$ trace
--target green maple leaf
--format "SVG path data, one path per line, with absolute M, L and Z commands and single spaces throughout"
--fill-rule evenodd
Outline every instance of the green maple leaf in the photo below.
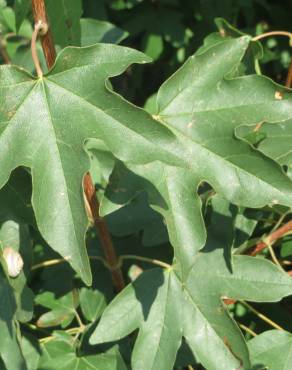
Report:
M 87 354 L 79 355 L 75 353 L 74 342 L 71 338 L 65 335 L 58 337 L 56 332 L 54 340 L 41 346 L 40 350 L 41 354 L 37 368 L 40 369 L 52 370 L 58 368 L 65 370 L 69 370 L 73 369 L 78 370 L 126 370 L 126 366 L 120 353 L 116 347 L 105 353 L 94 355 L 85 355 Z
M 32 244 L 30 238 L 29 230 L 27 225 L 10 220 L 8 220 L 0 224 L 0 252 L 6 247 L 10 247 L 19 252 L 24 262 L 24 266 L 23 269 L 17 277 L 11 278 L 7 278 L 10 285 L 13 290 L 16 306 L 15 316 L 18 321 L 23 322 L 27 322 L 31 320 L 33 312 L 33 302 L 34 296 L 31 290 L 27 285 L 27 276 L 29 273 L 31 264 Z M 3 260 L 3 267 L 6 268 L 6 264 Z
M 23 356 L 18 342 L 18 338 L 19 334 L 15 321 L 15 317 L 17 309 L 17 301 L 16 303 L 17 294 L 13 290 L 7 279 L 1 265 L 0 268 L 0 329 L 1 333 L 0 344 L 0 352 L 1 358 L 5 365 L 5 369 L 10 370 L 20 369 L 21 370 L 27 370 Z
M 292 204 L 291 184 L 277 165 L 234 137 L 234 129 L 238 124 L 251 123 L 264 119 L 270 122 L 288 119 L 291 115 L 291 96 L 268 79 L 257 76 L 249 76 L 228 80 L 225 76 L 237 68 L 250 42 L 250 38 L 243 37 L 220 43 L 193 57 L 171 78 L 162 86 L 158 94 L 159 113 L 156 118 L 163 123 L 154 120 L 149 114 L 129 103 L 106 87 L 107 78 L 121 74 L 131 63 L 143 63 L 150 60 L 139 52 L 118 46 L 100 44 L 86 48 L 67 48 L 60 55 L 54 68 L 44 78 L 36 79 L 24 71 L 12 66 L 3 66 L 0 70 L 0 166 L 0 187 L 4 185 L 13 169 L 21 165 L 31 168 L 33 187 L 32 202 L 39 230 L 49 244 L 62 255 L 70 258 L 70 263 L 86 282 L 90 282 L 90 270 L 84 243 L 84 236 L 88 223 L 84 209 L 82 179 L 89 167 L 89 160 L 84 148 L 85 140 L 92 138 L 101 139 L 116 157 L 127 164 L 143 165 L 150 164 L 143 176 L 162 188 L 163 196 L 171 183 L 174 193 L 167 195 L 178 210 L 179 216 L 173 214 L 169 217 L 176 230 L 174 246 L 186 273 L 194 261 L 196 253 L 204 244 L 204 231 L 200 215 L 200 202 L 196 193 L 196 186 L 203 180 L 207 181 L 220 193 L 233 203 L 257 207 L 268 203 L 277 202 L 288 205 Z M 274 93 L 280 89 L 284 94 L 284 99 L 276 101 Z M 166 197 L 163 208 L 171 210 L 172 206 Z M 193 190 L 185 188 L 184 180 L 193 185 Z M 187 223 L 184 232 L 180 231 L 183 218 Z M 164 167 L 162 180 L 159 171 L 161 162 Z M 190 203 L 184 200 L 186 195 L 194 200 Z M 186 236 L 189 243 L 183 243 Z
M 147 271 L 115 298 L 105 311 L 99 324 L 90 341 L 94 344 L 117 340 L 140 328 L 140 332 L 136 341 L 132 358 L 132 365 L 134 370 L 150 370 L 154 369 L 169 370 L 173 368 L 175 360 L 183 335 L 195 355 L 207 369 L 232 369 L 239 368 L 250 369 L 250 362 L 248 352 L 242 335 L 234 321 L 229 316 L 226 308 L 222 302 L 222 298 L 244 299 L 260 302 L 272 302 L 292 293 L 292 285 L 291 278 L 282 272 L 270 262 L 246 256 L 233 256 L 234 269 L 232 274 L 227 268 L 224 259 L 220 252 L 216 251 L 211 253 L 200 253 L 186 283 L 182 287 L 182 282 L 173 270 L 163 272 L 157 269 Z
M 1 261 L 0 268 L 0 329 L 1 333 L 0 344 L 0 354 L 7 370 L 16 370 L 14 369 L 26 370 L 27 368 L 25 364 L 21 348 L 18 341 L 20 336 L 19 328 L 16 324 L 16 319 L 24 322 L 28 321 L 32 318 L 33 304 L 33 295 L 31 291 L 26 285 L 26 278 L 23 270 L 18 277 L 13 279 L 8 277 L 4 270 L 6 266 L 2 256 L 2 248 L 8 246 L 18 250 L 26 251 L 26 255 L 23 255 L 23 259 L 27 262 L 28 255 L 30 252 L 30 241 L 28 231 L 26 225 L 19 225 L 12 221 L 7 221 L 0 224 L 0 257 Z M 25 272 L 27 273 L 27 267 Z
M 257 148 L 265 154 L 276 161 L 281 165 L 287 165 L 290 173 L 292 169 L 292 146 L 291 142 L 292 134 L 292 119 L 275 124 L 264 123 L 257 126 L 243 126 L 238 128 L 237 131 L 238 135 L 246 139 L 250 142 L 257 145 Z
M 251 355 L 252 362 L 254 366 L 257 366 L 257 368 L 267 368 L 270 370 L 288 370 L 291 368 L 292 358 L 292 334 L 285 331 L 273 330 L 268 330 L 249 341 L 248 344 Z
M 29 205 L 31 189 L 29 174 L 23 169 L 15 170 L 6 186 L 0 192 L 0 202 L 1 206 L 0 213 L 0 257 L 2 266 L 0 266 L 0 329 L 1 333 L 0 344 L 0 354 L 7 370 L 12 370 L 17 369 L 26 370 L 26 367 L 21 349 L 19 345 L 19 329 L 15 321 L 26 322 L 31 320 L 33 311 L 33 292 L 26 286 L 27 279 L 26 277 L 30 269 L 31 255 L 31 242 L 29 234 L 28 227 L 24 222 L 28 222 L 33 223 L 33 216 Z M 5 272 L 7 267 L 2 256 L 2 250 L 6 247 L 10 247 L 19 252 L 24 260 L 24 268 L 16 278 L 9 278 Z
M 163 84 L 158 92 L 157 101 L 158 110 L 155 118 L 173 130 L 185 150 L 180 153 L 187 165 L 182 167 L 166 164 L 162 161 L 143 165 L 133 165 L 126 163 L 126 171 L 118 164 L 112 177 L 102 204 L 102 214 L 106 214 L 126 203 L 140 191 L 146 189 L 149 195 L 149 201 L 152 207 L 157 210 L 165 217 L 171 242 L 175 249 L 175 257 L 181 265 L 182 273 L 185 277 L 196 259 L 196 254 L 204 245 L 206 237 L 201 214 L 201 205 L 197 190 L 200 184 L 205 180 L 221 195 L 231 202 L 242 206 L 255 208 L 279 203 L 291 206 L 291 182 L 279 166 L 246 143 L 235 136 L 235 130 L 238 126 L 246 124 L 256 124 L 263 121 L 272 122 L 284 121 L 292 115 L 292 106 L 291 93 L 263 76 L 252 75 L 231 77 L 238 74 L 238 69 L 251 40 L 247 35 L 236 39 L 229 39 L 207 48 L 203 53 L 199 52 L 193 56 L 172 76 Z
M 46 370 L 52 370 L 58 368 L 62 368 L 62 370 L 69 370 L 73 369 L 78 370 L 126 370 L 126 367 L 121 357 L 122 356 L 108 355 L 95 355 L 83 356 L 77 357 L 74 353 L 70 353 L 63 355 L 59 356 L 43 364 Z
M 86 139 L 95 138 L 103 140 L 114 154 L 122 160 L 144 163 L 160 158 L 166 161 L 177 158 L 172 152 L 178 150 L 175 137 L 169 130 L 156 122 L 150 116 L 107 89 L 105 82 L 109 77 L 121 74 L 132 62 L 143 63 L 149 60 L 146 56 L 134 50 L 117 46 L 100 44 L 89 48 L 69 48 L 63 51 L 52 71 L 42 79 L 36 79 L 24 71 L 14 66 L 1 66 L 0 73 L 1 78 L 0 87 L 0 162 L 1 166 L 0 187 L 4 185 L 13 169 L 21 165 L 31 168 L 33 187 L 32 202 L 39 230 L 50 245 L 62 255 L 69 257 L 72 265 L 86 282 L 91 282 L 89 265 L 84 243 L 84 236 L 88 222 L 84 208 L 82 185 L 82 177 L 89 168 L 89 158 L 83 147 Z
M 103 313 L 101 320 L 89 342 L 94 344 L 118 340 L 139 328 L 139 334 L 136 340 L 132 356 L 132 362 L 133 370 L 172 370 L 177 352 L 184 336 L 193 353 L 206 369 L 219 370 L 250 369 L 251 365 L 248 350 L 242 334 L 236 324 L 229 315 L 222 298 L 244 299 L 259 302 L 274 302 L 292 293 L 292 279 L 280 269 L 269 261 L 246 256 L 233 255 L 232 273 L 226 262 L 226 247 L 232 243 L 233 239 L 232 225 L 233 219 L 230 211 L 224 210 L 223 214 L 214 214 L 212 225 L 209 230 L 207 246 L 197 254 L 195 263 L 184 283 L 173 267 L 165 270 L 155 269 L 146 271 L 135 281 L 124 289 L 110 304 Z M 223 240 L 218 233 L 224 226 L 226 231 Z

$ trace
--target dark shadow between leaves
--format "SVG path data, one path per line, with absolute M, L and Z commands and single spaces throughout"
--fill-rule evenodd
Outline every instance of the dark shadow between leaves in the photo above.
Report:
M 102 43 L 114 43 L 117 41 L 115 40 L 120 40 L 123 36 L 124 35 L 124 31 L 116 27 L 111 29 L 110 29 L 105 33 L 100 41 Z
M 13 327 L 12 329 L 13 322 L 13 318 L 16 311 L 16 304 L 12 289 L 9 284 L 3 270 L 2 265 L 0 268 L 0 325 L 2 320 L 7 326 L 8 330 L 11 335 L 12 338 L 13 335 Z
M 177 367 L 179 368 L 186 367 L 191 364 L 194 366 L 194 365 L 198 365 L 198 363 L 193 353 L 185 339 L 183 337 L 181 345 L 179 349 L 176 357 L 175 368 Z
M 268 367 L 262 364 L 256 364 L 252 366 L 252 370 L 267 370 L 268 368 Z
M 98 325 L 99 321 L 94 322 L 84 334 L 82 338 L 82 342 L 78 352 L 78 356 L 92 355 L 101 354 L 109 351 L 117 346 L 118 350 L 121 354 L 124 360 L 129 365 L 131 361 L 132 347 L 132 337 L 128 336 L 117 341 L 110 342 L 96 345 L 89 344 L 89 339 Z
M 8 181 L 5 185 L 0 192 L 0 205 L 1 203 L 0 215 L 1 221 L 12 220 L 18 222 L 22 222 L 30 224 L 35 226 L 36 224 L 34 214 L 31 205 L 32 184 L 31 177 L 27 169 L 23 167 L 19 167 L 12 172 Z
M 119 205 L 124 205 L 129 203 L 135 197 L 146 189 L 148 193 L 151 193 L 151 204 L 155 205 L 167 210 L 168 206 L 158 191 L 151 182 L 142 177 L 137 175 L 131 171 L 121 162 L 117 161 L 117 163 L 110 177 L 109 182 L 110 185 L 107 189 L 105 193 L 105 197 L 109 199 L 113 203 Z
M 234 220 L 236 213 L 236 206 L 230 204 L 229 207 L 230 216 L 225 215 L 222 213 L 214 212 L 212 213 L 211 224 L 207 229 L 207 241 L 202 253 L 208 253 L 213 251 L 217 249 L 221 249 L 224 257 L 225 262 L 229 271 L 232 273 L 232 248 L 235 234 L 234 229 Z
M 158 294 L 159 287 L 163 285 L 165 279 L 164 277 L 163 270 L 159 268 L 155 268 L 147 271 L 142 274 L 139 278 L 133 282 L 133 286 L 135 291 L 136 298 L 141 304 L 143 315 L 144 321 L 148 320 L 147 319 L 153 303 L 155 300 Z

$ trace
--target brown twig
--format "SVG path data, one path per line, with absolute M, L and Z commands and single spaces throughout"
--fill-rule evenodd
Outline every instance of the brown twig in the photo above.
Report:
M 268 243 L 272 243 L 276 241 L 282 237 L 284 235 L 290 231 L 292 231 L 292 221 L 290 221 L 285 224 L 274 231 L 266 238 L 266 242 L 264 241 L 260 241 L 252 250 L 247 253 L 249 255 L 254 256 L 261 252 L 263 250 L 268 247 Z
M 99 215 L 99 204 L 96 195 L 95 189 L 90 174 L 88 173 L 84 176 L 83 184 L 84 192 L 86 196 L 94 222 L 100 238 L 105 257 L 110 268 L 113 282 L 116 289 L 118 291 L 122 290 L 125 285 L 121 270 L 119 266 L 119 260 L 116 254 L 109 231 L 105 222 Z M 56 52 L 49 26 L 46 14 L 44 0 L 32 0 L 32 6 L 35 24 L 41 23 L 43 27 L 46 27 L 46 31 L 42 36 L 42 46 L 48 68 L 52 67 L 56 58 Z
M 292 59 L 289 67 L 289 68 L 287 77 L 285 85 L 286 87 L 290 88 L 292 84 Z
M 32 0 L 32 7 L 35 24 L 38 24 L 40 21 L 42 24 L 47 26 L 47 32 L 42 35 L 41 39 L 42 47 L 45 57 L 48 68 L 52 67 L 55 61 L 56 57 L 56 51 L 53 40 L 52 35 L 47 18 L 44 0 Z
M 99 214 L 99 203 L 96 196 L 96 191 L 90 175 L 88 172 L 85 176 L 83 181 L 84 191 L 90 207 L 95 226 L 99 235 L 101 243 L 104 253 L 106 259 L 108 263 L 111 268 L 112 279 L 115 287 L 117 291 L 121 291 L 125 286 L 121 270 L 119 264 L 119 260 L 116 254 L 112 241 L 111 237 L 106 224 L 103 218 Z

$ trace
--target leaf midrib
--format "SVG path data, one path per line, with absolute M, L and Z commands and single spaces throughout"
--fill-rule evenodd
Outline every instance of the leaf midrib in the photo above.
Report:
M 163 330 L 165 326 L 165 322 L 166 310 L 168 301 L 169 287 L 170 283 L 170 279 L 171 277 L 169 272 L 168 274 L 167 288 L 165 294 L 164 298 L 165 297 L 167 298 L 163 299 L 164 304 L 163 317 L 163 321 L 161 321 L 161 323 L 159 341 L 156 347 L 157 349 L 153 358 L 153 361 L 150 370 L 158 370 L 152 366 L 156 363 L 156 360 L 158 353 L 160 350 L 160 346 L 162 334 Z
M 225 161 L 232 166 L 240 171 L 241 171 L 256 179 L 256 180 L 261 182 L 275 191 L 279 193 L 283 196 L 286 196 L 286 194 L 280 191 L 272 186 L 268 183 L 257 177 L 254 174 L 250 173 L 243 169 L 237 166 L 233 163 L 228 161 L 226 161 L 225 157 L 220 156 L 203 145 L 189 138 L 180 131 L 175 128 L 172 127 L 174 130 L 180 132 L 181 135 L 185 138 L 190 139 L 191 143 L 203 148 L 209 153 Z M 104 111 L 100 108 L 88 101 L 74 92 L 70 90 L 69 90 L 56 82 L 51 80 L 52 79 L 48 79 L 49 81 L 60 88 L 73 96 L 78 98 L 95 109 L 109 117 L 115 121 L 119 125 L 121 125 L 121 123 L 118 121 L 107 112 Z M 126 126 L 122 125 L 122 127 L 132 133 L 135 133 L 135 135 L 139 136 L 144 140 L 152 145 L 154 144 L 147 138 L 141 135 L 137 132 L 130 129 Z M 165 121 L 166 127 L 168 127 L 168 125 Z M 172 151 L 171 153 L 172 157 L 174 154 Z M 167 153 L 170 153 L 168 149 Z M 165 150 L 165 148 L 162 149 Z
M 186 296 L 190 299 L 188 300 L 192 303 L 196 310 L 198 310 L 204 318 L 205 320 L 212 329 L 220 341 L 224 346 L 224 343 L 221 337 L 217 332 L 216 329 L 209 321 L 202 310 L 200 308 L 195 301 L 187 288 L 186 284 L 183 289 L 183 293 L 186 293 Z M 238 363 L 239 361 L 239 359 L 234 356 L 234 355 L 227 346 L 225 346 L 228 352 Z
M 154 146 L 154 143 L 149 139 L 138 132 L 133 130 L 117 120 L 117 119 L 108 113 L 108 111 L 105 111 L 96 105 L 95 105 L 82 97 L 74 92 L 66 88 L 54 81 L 50 79 L 48 79 L 49 82 L 55 85 L 59 88 L 67 92 L 67 94 L 70 94 L 76 98 L 80 99 L 81 101 L 100 112 L 114 121 L 126 131 L 131 132 L 129 133 L 134 134 L 139 137 L 152 146 Z M 160 147 L 160 149 L 163 149 L 167 154 L 172 156 L 172 158 L 175 154 L 169 150 L 166 151 L 165 147 Z M 112 91 L 113 94 L 117 94 L 116 93 Z
M 73 228 L 74 237 L 77 244 L 78 245 L 79 245 L 79 241 L 78 240 L 74 222 L 72 208 L 68 191 L 68 187 L 66 177 L 64 174 L 64 169 L 62 159 L 59 148 L 58 144 L 58 140 L 55 129 L 53 121 L 51 114 L 50 108 L 48 103 L 46 89 L 44 83 L 42 79 L 41 83 L 43 94 L 44 103 L 47 108 L 48 116 L 49 119 L 51 124 L 51 131 L 53 132 L 55 140 L 58 155 L 61 166 L 65 190 L 67 203 L 69 207 L 70 210 L 69 215 L 71 223 L 71 229 Z
M 235 169 L 245 173 L 246 174 L 251 177 L 262 183 L 266 186 L 271 188 L 276 192 L 286 197 L 287 195 L 276 188 L 262 179 L 254 175 L 253 173 L 249 172 L 233 163 L 225 159 L 232 156 L 221 156 L 216 153 L 200 143 L 187 136 L 182 132 L 177 129 L 172 127 L 173 130 L 174 128 L 174 132 L 179 132 L 182 136 L 185 139 L 191 142 L 191 144 L 196 146 L 200 149 L 201 148 L 205 149 L 206 152 L 216 157 L 221 161 L 227 162 L 228 165 L 235 168 Z M 262 154 L 263 158 L 270 158 Z M 262 153 L 259 151 L 255 150 L 256 153 Z M 238 139 L 234 139 L 239 141 L 240 142 L 242 141 Z M 208 181 L 207 177 L 205 181 Z M 234 156 L 236 155 L 231 155 Z M 279 167 L 280 169 L 280 164 Z M 288 181 L 288 176 L 287 179 Z

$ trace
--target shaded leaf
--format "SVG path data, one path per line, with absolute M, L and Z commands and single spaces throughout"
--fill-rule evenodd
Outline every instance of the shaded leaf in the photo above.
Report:
M 250 147 L 247 143 L 236 138 L 234 132 L 237 126 L 249 122 L 258 122 L 263 119 L 270 122 L 276 122 L 291 116 L 291 96 L 289 92 L 275 84 L 265 77 L 253 75 L 231 78 L 241 62 L 250 43 L 250 38 L 245 36 L 235 39 L 231 39 L 214 45 L 202 53 L 195 54 L 171 77 L 162 85 L 157 95 L 158 113 L 155 117 L 158 121 L 166 124 L 176 133 L 178 140 L 184 147 L 180 154 L 188 165 L 188 169 L 167 165 L 158 162 L 139 166 L 127 165 L 128 170 L 118 163 L 106 192 L 106 198 L 102 200 L 102 213 L 107 214 L 133 198 L 142 190 L 147 189 L 150 205 L 162 214 L 166 221 L 171 242 L 175 249 L 175 256 L 181 265 L 182 272 L 185 277 L 196 258 L 196 252 L 204 246 L 205 235 L 201 211 L 200 199 L 196 193 L 201 182 L 205 181 L 230 202 L 247 207 L 261 207 L 267 204 L 283 203 L 288 205 L 291 191 L 291 183 L 277 164 L 269 160 L 259 152 Z M 283 92 L 283 100 L 276 99 L 275 94 L 278 90 Z
M 20 221 L 24 223 L 34 224 L 34 217 L 32 208 L 30 203 L 31 193 L 31 180 L 29 174 L 25 169 L 19 169 L 15 171 L 14 170 L 6 186 L 0 190 L 0 202 L 1 206 L 0 211 L 0 221 L 11 220 Z
M 120 73 L 131 63 L 148 61 L 143 54 L 129 49 L 111 45 L 101 44 L 90 48 L 80 49 L 66 49 L 50 75 L 42 79 L 35 79 L 15 67 L 5 66 L 1 68 L 1 97 L 6 101 L 1 118 L 1 151 L 0 156 L 3 167 L 1 174 L 1 186 L 6 182 L 12 169 L 21 164 L 32 168 L 33 188 L 33 204 L 39 229 L 50 245 L 64 256 L 71 257 L 70 262 L 85 281 L 91 282 L 88 260 L 84 246 L 84 235 L 88 223 L 85 211 L 82 190 L 82 178 L 89 166 L 88 157 L 83 148 L 86 138 L 94 137 L 104 140 L 116 156 L 125 159 L 135 158 L 137 162 L 147 162 L 159 157 L 163 158 L 177 158 L 173 155 L 169 156 L 165 149 L 159 147 L 159 143 L 171 150 L 175 143 L 175 137 L 167 129 L 153 121 L 146 113 L 130 104 L 105 88 L 104 80 Z M 125 131 L 130 135 L 133 144 L 126 147 L 120 146 L 120 135 L 124 135 Z M 9 154 L 11 149 L 7 146 L 12 138 L 19 151 L 13 157 Z M 76 78 L 83 81 L 82 85 L 74 83 Z M 88 96 L 85 100 L 81 95 Z M 105 119 L 109 124 L 104 125 Z M 85 124 L 79 125 L 82 120 Z M 137 126 L 137 121 L 142 123 Z M 95 73 L 96 67 L 99 72 Z
M 26 362 L 28 370 L 37 370 L 38 365 L 41 351 L 40 346 L 38 341 L 34 336 L 25 334 L 27 335 L 21 337 L 21 345 L 24 357 L 25 357 Z
M 106 306 L 106 302 L 105 297 L 103 293 L 97 290 L 90 290 L 86 288 L 82 288 L 80 292 L 80 305 L 82 312 L 84 316 L 87 320 L 92 322 L 96 320 L 100 317 Z
M 128 36 L 128 33 L 108 22 L 87 18 L 82 18 L 80 22 L 81 24 L 81 46 L 87 46 L 92 45 L 98 43 L 110 43 L 117 44 L 119 43 Z
M 148 206 L 146 193 L 142 193 L 133 199 L 130 203 L 118 210 L 110 214 L 105 218 L 111 232 L 114 236 L 125 236 L 142 231 L 142 241 L 144 246 L 151 246 L 164 243 L 168 241 L 168 236 L 166 228 L 161 217 Z
M 45 0 L 46 5 L 46 9 L 48 13 L 48 17 L 50 21 L 50 25 L 52 29 L 54 41 L 63 48 L 69 45 L 73 45 L 80 46 L 81 38 L 80 20 L 82 13 L 82 0 Z
M 271 122 L 286 119 L 291 115 L 290 93 L 286 92 L 283 100 L 275 100 L 275 92 L 280 88 L 268 79 L 260 76 L 247 76 L 231 79 L 225 77 L 237 68 L 250 42 L 249 36 L 218 43 L 202 54 L 195 55 L 161 87 L 157 99 L 159 108 L 158 121 L 106 88 L 104 84 L 108 77 L 118 75 L 133 62 L 145 63 L 148 59 L 139 52 L 113 45 L 100 44 L 87 48 L 69 48 L 63 51 L 52 71 L 42 79 L 35 79 L 14 67 L 2 67 L 2 71 L 3 111 L 1 119 L 0 154 L 2 169 L 0 179 L 2 185 L 6 182 L 12 169 L 19 165 L 25 165 L 32 168 L 33 188 L 33 204 L 39 229 L 50 245 L 64 256 L 69 257 L 72 265 L 85 281 L 90 282 L 89 264 L 84 247 L 84 236 L 87 225 L 81 186 L 82 177 L 89 167 L 88 158 L 83 148 L 84 141 L 89 138 L 101 139 L 117 158 L 129 164 L 142 165 L 149 163 L 150 170 L 142 167 L 133 169 L 151 182 L 163 192 L 158 208 L 163 208 L 163 214 L 174 207 L 177 212 L 168 214 L 168 221 L 171 238 L 185 275 L 193 263 L 197 252 L 204 245 L 204 233 L 198 197 L 194 197 L 198 185 L 204 180 L 213 186 L 215 190 L 231 202 L 245 206 L 260 207 L 268 203 L 292 204 L 291 183 L 277 165 L 234 136 L 234 129 L 240 124 L 255 122 L 264 118 Z M 9 155 L 7 144 L 11 139 L 15 145 L 21 140 L 21 148 L 13 157 Z M 184 237 L 189 243 L 181 243 L 182 233 L 176 233 L 181 227 L 181 218 L 186 222 Z M 186 193 L 188 199 L 193 199 L 192 203 L 186 201 Z
M 59 339 L 57 339 L 44 345 L 42 349 L 43 351 L 43 355 L 40 360 L 38 368 L 40 370 L 51 370 L 56 369 L 69 370 L 73 369 L 80 370 L 90 370 L 94 369 L 99 370 L 125 370 L 127 369 L 121 356 L 117 350 L 108 353 L 96 355 L 91 355 L 77 356 L 72 346 L 65 342 Z
M 1 252 L 6 247 L 10 247 L 19 252 L 24 263 L 23 269 L 17 277 L 13 278 L 8 277 L 9 283 L 13 290 L 17 309 L 16 310 L 15 315 L 17 319 L 22 322 L 26 322 L 31 320 L 33 312 L 33 301 L 34 295 L 30 288 L 26 285 L 28 276 L 30 271 L 32 254 L 32 247 L 29 232 L 27 225 L 14 222 L 9 220 L 4 222 L 0 226 L 0 238 Z M 6 269 L 6 265 L 4 261 L 3 264 Z
M 36 297 L 35 302 L 43 306 L 51 309 L 51 311 L 41 315 L 36 323 L 40 327 L 49 327 L 61 325 L 64 328 L 68 326 L 72 321 L 75 315 L 75 310 L 78 305 L 74 298 L 74 292 L 71 292 L 59 298 L 55 298 L 53 294 L 49 292 L 44 292 Z
M 227 268 L 221 249 L 208 252 L 204 250 L 198 256 L 187 281 L 183 286 L 175 271 L 170 270 L 163 272 L 159 269 L 149 270 L 141 275 L 112 301 L 103 314 L 100 322 L 90 340 L 92 344 L 107 342 L 119 339 L 127 335 L 139 327 L 140 331 L 135 344 L 132 360 L 133 369 L 145 370 L 155 369 L 168 370 L 172 369 L 177 351 L 180 346 L 182 335 L 186 338 L 188 344 L 195 355 L 207 369 L 232 369 L 241 367 L 250 368 L 250 361 L 246 345 L 242 335 L 236 324 L 230 317 L 226 308 L 222 302 L 222 298 L 244 299 L 261 302 L 266 301 L 276 301 L 292 293 L 292 283 L 290 277 L 283 273 L 278 267 L 267 261 L 245 256 L 233 256 L 233 274 Z
M 0 341 L 0 354 L 3 361 L 5 365 L 6 370 L 13 370 L 17 369 L 22 370 L 27 370 L 27 369 L 19 344 L 18 339 L 18 335 L 16 325 L 14 318 L 17 308 L 15 298 L 11 287 L 7 280 L 7 278 L 4 274 L 2 267 L 0 267 L 0 330 L 1 334 Z
M 15 16 L 16 31 L 18 31 L 22 23 L 26 17 L 28 13 L 30 6 L 30 1 L 28 0 L 15 0 L 14 6 Z

